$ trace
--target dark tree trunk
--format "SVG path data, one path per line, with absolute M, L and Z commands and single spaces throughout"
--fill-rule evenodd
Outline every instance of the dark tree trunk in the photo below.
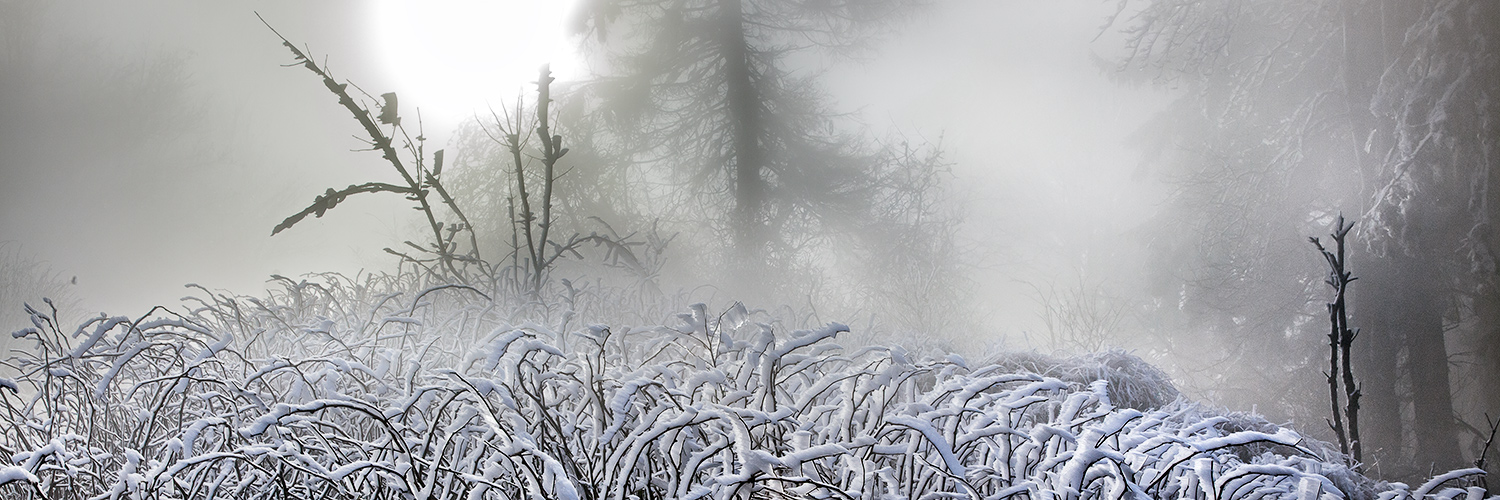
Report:
M 724 65 L 725 103 L 733 150 L 730 154 L 734 200 L 730 229 L 733 238 L 735 259 L 728 265 L 735 292 L 741 299 L 751 301 L 765 300 L 770 287 L 767 275 L 769 251 L 769 229 L 766 224 L 766 129 L 762 114 L 762 98 L 752 52 L 746 32 L 743 0 L 720 0 L 721 27 L 719 46 Z
M 723 25 L 721 33 L 720 48 L 723 61 L 728 118 L 732 131 L 732 152 L 735 205 L 733 230 L 736 236 L 736 244 L 743 257 L 758 259 L 763 257 L 763 218 L 765 190 L 763 174 L 765 155 L 762 142 L 764 131 L 760 108 L 761 98 L 757 88 L 750 48 L 746 37 L 742 0 L 722 0 L 720 6 Z
M 1457 427 L 1453 412 L 1448 357 L 1444 332 L 1444 312 L 1448 306 L 1440 271 L 1431 257 L 1397 257 L 1405 286 L 1400 289 L 1401 297 L 1400 317 L 1409 355 L 1415 416 L 1413 427 L 1416 439 L 1415 464 L 1419 469 L 1443 471 L 1458 467 L 1462 464 L 1457 445 Z
M 1475 299 L 1476 331 L 1471 340 L 1470 348 L 1474 349 L 1476 358 L 1473 365 L 1472 379 L 1468 381 L 1474 389 L 1470 392 L 1476 399 L 1474 407 L 1469 414 L 1472 420 L 1476 415 L 1491 419 L 1500 418 L 1500 297 L 1495 286 L 1482 287 Z M 1486 463 L 1488 472 L 1495 473 L 1500 462 L 1500 451 L 1492 448 Z M 1500 282 L 1500 276 L 1490 276 L 1491 283 Z
M 1362 266 L 1361 286 L 1356 288 L 1357 319 L 1351 321 L 1361 329 L 1357 347 L 1360 353 L 1354 367 L 1363 380 L 1362 431 L 1369 471 L 1382 476 L 1410 480 L 1419 479 L 1432 470 L 1444 471 L 1461 465 L 1457 442 L 1457 425 L 1454 419 L 1447 350 L 1444 338 L 1444 312 L 1448 305 L 1437 266 L 1429 259 L 1406 256 L 1393 249 L 1389 255 Z M 1397 379 L 1404 375 L 1410 378 L 1411 389 L 1409 395 L 1397 391 Z M 1415 448 L 1410 456 L 1402 452 L 1403 436 L 1413 436 Z M 1404 422 L 1399 409 L 1408 402 L 1414 410 L 1414 419 Z M 1407 363 L 1398 364 L 1398 357 L 1403 348 L 1407 354 Z
M 1362 406 L 1365 416 L 1363 435 L 1365 471 L 1379 475 L 1400 474 L 1409 468 L 1409 457 L 1403 455 L 1403 424 L 1400 410 L 1402 401 L 1397 389 L 1399 352 L 1404 344 L 1405 331 L 1396 325 L 1400 314 L 1392 306 L 1397 303 L 1400 285 L 1391 262 L 1386 256 L 1364 252 L 1353 265 L 1361 270 L 1361 283 L 1354 288 L 1356 316 L 1353 322 L 1361 331 L 1356 347 L 1360 354 L 1353 367 L 1363 377 Z M 1369 110 L 1378 77 L 1386 63 L 1389 37 L 1382 21 L 1383 7 L 1367 2 L 1344 0 L 1341 5 L 1343 20 L 1343 88 L 1349 131 L 1349 146 L 1357 163 L 1356 168 L 1364 172 L 1379 173 L 1384 168 L 1382 156 L 1372 153 L 1384 150 L 1381 120 Z M 1374 186 L 1361 186 L 1361 196 L 1368 196 Z M 1367 182 L 1378 179 L 1379 175 L 1363 175 Z
M 1396 388 L 1399 375 L 1397 368 L 1398 354 L 1405 341 L 1396 322 L 1401 313 L 1390 306 L 1398 301 L 1393 295 L 1399 287 L 1387 260 L 1362 252 L 1353 264 L 1361 270 L 1358 285 L 1351 290 L 1354 312 L 1351 323 L 1361 329 L 1355 345 L 1354 369 L 1362 378 L 1362 434 L 1367 472 L 1383 477 L 1402 474 L 1408 459 L 1402 456 L 1403 427 L 1400 412 L 1400 401 Z

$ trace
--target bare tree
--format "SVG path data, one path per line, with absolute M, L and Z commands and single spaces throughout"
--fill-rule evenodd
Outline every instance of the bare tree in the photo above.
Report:
M 400 256 L 406 261 L 423 268 L 438 281 L 449 281 L 467 284 L 479 277 L 494 277 L 493 268 L 480 256 L 471 223 L 440 181 L 444 151 L 438 150 L 429 157 L 425 151 L 425 139 L 419 122 L 416 138 L 411 137 L 400 116 L 398 96 L 394 93 L 383 93 L 377 114 L 365 101 L 357 100 L 350 92 L 351 84 L 338 82 L 327 70 L 266 23 L 293 55 L 295 60 L 292 66 L 301 66 L 317 75 L 327 89 L 338 97 L 339 104 L 349 111 L 366 133 L 371 151 L 379 152 L 399 175 L 401 184 L 374 181 L 338 189 L 329 188 L 304 209 L 288 217 L 272 229 L 272 236 L 292 227 L 309 216 L 321 217 L 351 195 L 386 192 L 402 195 L 415 203 L 414 207 L 424 215 L 433 240 L 425 246 L 406 241 L 406 245 L 422 254 L 413 255 L 386 248 L 387 252 Z M 458 218 L 458 223 L 444 223 L 435 209 L 437 202 L 445 206 Z M 459 234 L 466 234 L 471 245 L 461 253 L 455 240 Z M 354 86 L 370 102 L 375 98 Z M 435 192 L 439 196 L 436 202 L 429 197 Z M 403 160 L 403 152 L 410 155 L 410 160 Z M 477 273 L 469 271 L 470 265 L 478 269 Z
M 1351 457 L 1356 465 L 1362 461 L 1362 446 L 1360 438 L 1358 413 L 1361 392 L 1353 374 L 1350 348 L 1359 330 L 1349 328 L 1347 297 L 1350 284 L 1356 279 L 1348 269 L 1346 246 L 1347 235 L 1355 223 L 1347 222 L 1341 215 L 1335 220 L 1333 232 L 1329 235 L 1335 244 L 1333 250 L 1324 247 L 1319 238 L 1310 236 L 1310 241 L 1325 259 L 1329 267 L 1329 273 L 1326 281 L 1335 292 L 1334 301 L 1327 304 L 1330 324 L 1328 339 L 1330 350 L 1330 369 L 1325 374 L 1328 382 L 1332 409 L 1330 424 L 1338 438 L 1341 452 Z M 1342 409 L 1339 404 L 1341 384 L 1347 403 Z

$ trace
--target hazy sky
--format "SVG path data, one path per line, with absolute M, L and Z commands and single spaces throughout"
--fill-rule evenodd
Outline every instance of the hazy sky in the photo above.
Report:
M 1024 337 L 1038 329 L 1031 284 L 1071 283 L 1088 259 L 1112 259 L 1128 274 L 1135 267 L 1128 257 L 1106 254 L 1118 251 L 1116 237 L 1152 213 L 1163 196 L 1161 185 L 1138 175 L 1139 154 L 1126 139 L 1168 101 L 1166 93 L 1157 89 L 1124 87 L 1110 79 L 1101 59 L 1113 57 L 1119 45 L 1113 31 L 1102 31 L 1113 2 L 956 0 L 940 2 L 930 13 L 915 20 L 901 35 L 886 41 L 867 65 L 847 67 L 830 82 L 830 89 L 846 108 L 864 108 L 866 122 L 917 132 L 934 141 L 940 137 L 955 166 L 955 183 L 970 208 L 967 235 L 982 267 L 980 308 L 985 311 L 992 335 L 1002 335 L 1015 346 L 1039 347 Z M 1091 283 L 1113 278 L 1091 275 Z
M 44 102 L 5 103 L 4 128 L 7 144 L 24 144 L 18 151 L 0 151 L 0 240 L 14 241 L 58 270 L 78 277 L 77 293 L 90 311 L 139 314 L 155 303 L 173 304 L 190 282 L 243 294 L 259 294 L 268 275 L 389 268 L 393 261 L 379 249 L 398 243 L 397 232 L 416 220 L 399 198 L 355 197 L 325 217 L 269 238 L 270 228 L 328 187 L 358 183 L 385 167 L 373 153 L 352 153 L 358 128 L 313 76 L 300 68 L 282 68 L 290 56 L 252 11 L 327 61 L 337 77 L 350 79 L 374 95 L 397 90 L 404 114 L 420 105 L 435 150 L 457 122 L 483 106 L 513 98 L 540 61 L 550 60 L 563 77 L 583 75 L 583 65 L 568 59 L 558 1 L 502 0 L 478 11 L 456 4 L 422 10 L 419 3 L 270 1 L 251 4 L 174 0 L 117 2 L 39 1 L 28 33 L 4 37 L 58 81 L 89 80 L 107 87 L 132 64 L 163 57 L 180 59 L 185 89 L 175 101 L 195 120 L 159 144 L 124 155 L 81 148 L 79 143 L 146 126 L 106 110 L 125 95 L 96 99 L 53 97 Z M 1019 315 L 1031 307 L 1016 282 L 1066 272 L 1083 256 L 1066 251 L 1128 227 L 1153 208 L 1157 195 L 1149 183 L 1131 179 L 1137 159 L 1124 140 L 1164 100 L 1158 91 L 1120 88 L 1094 60 L 1112 49 L 1108 36 L 1093 42 L 1112 4 L 1089 1 L 947 0 L 922 13 L 860 61 L 847 61 L 830 71 L 826 82 L 840 109 L 854 111 L 876 132 L 893 129 L 943 142 L 956 166 L 957 187 L 969 198 L 971 245 L 984 252 L 986 293 L 996 316 Z M 31 99 L 44 93 L 0 89 L 0 99 Z M 1000 334 L 1016 334 L 1028 322 L 1016 317 Z

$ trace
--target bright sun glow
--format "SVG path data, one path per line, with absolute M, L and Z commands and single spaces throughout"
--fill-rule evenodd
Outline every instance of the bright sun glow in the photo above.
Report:
M 420 105 L 427 128 L 450 129 L 476 112 L 487 113 L 487 106 L 498 108 L 514 101 L 520 94 L 533 92 L 539 66 L 549 63 L 555 77 L 563 81 L 581 75 L 582 65 L 566 32 L 566 19 L 575 2 L 571 0 L 437 0 L 412 1 L 381 0 L 374 9 L 372 35 L 385 69 L 393 78 L 402 98 L 402 115 L 415 115 L 404 104 Z

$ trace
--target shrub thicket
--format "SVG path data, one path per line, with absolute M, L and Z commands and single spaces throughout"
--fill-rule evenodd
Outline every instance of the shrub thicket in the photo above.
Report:
M 71 330 L 55 322 L 55 312 L 30 310 L 33 326 L 14 335 L 34 348 L 13 361 L 21 377 L 1 382 L 0 475 L 7 498 L 743 498 L 1217 498 L 1481 495 L 1436 482 L 1414 489 L 1365 481 L 1293 432 L 1242 416 L 1220 415 L 1180 400 L 1145 410 L 1117 406 L 1108 382 L 1079 383 L 1028 372 L 1015 363 L 969 365 L 959 357 L 915 359 L 899 348 L 845 349 L 834 342 L 844 325 L 785 333 L 736 305 L 719 314 L 695 305 L 674 327 L 599 325 L 566 329 L 511 321 L 503 310 L 465 289 L 441 286 L 417 289 L 412 281 L 387 277 L 347 280 L 332 276 L 312 281 L 282 280 L 282 291 L 263 298 L 203 294 L 181 313 L 159 308 L 139 318 L 99 316 Z M 1107 371 L 1145 373 L 1136 359 L 1100 357 Z

